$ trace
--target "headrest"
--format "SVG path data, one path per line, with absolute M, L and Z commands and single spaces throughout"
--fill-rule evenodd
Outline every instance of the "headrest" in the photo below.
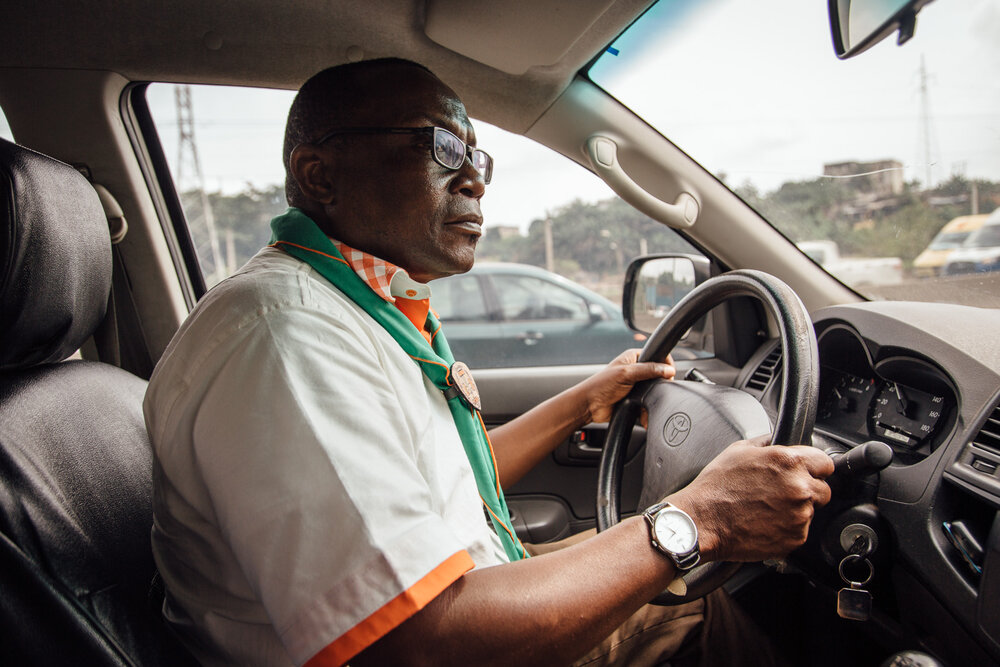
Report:
M 18 369 L 65 359 L 80 347 L 104 319 L 112 280 L 112 258 L 108 226 L 99 197 L 88 181 L 71 166 L 4 140 L 0 139 L 0 301 L 0 370 Z

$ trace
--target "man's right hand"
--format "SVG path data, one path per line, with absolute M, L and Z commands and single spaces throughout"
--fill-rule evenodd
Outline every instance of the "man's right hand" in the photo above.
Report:
M 834 466 L 830 457 L 818 449 L 807 446 L 769 446 L 769 435 L 733 443 L 706 467 L 692 483 L 666 499 L 691 515 L 698 528 L 700 550 L 703 560 L 753 561 L 782 556 L 804 543 L 816 508 L 830 501 L 831 491 L 824 479 L 833 473 Z

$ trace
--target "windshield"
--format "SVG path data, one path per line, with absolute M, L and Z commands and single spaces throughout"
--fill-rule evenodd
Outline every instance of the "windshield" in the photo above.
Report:
M 1000 84 L 1000 5 L 994 0 L 945 0 L 930 3 L 919 13 L 914 38 L 900 48 L 891 37 L 856 58 L 840 62 L 833 53 L 826 2 L 794 0 L 675 0 L 659 2 L 607 49 L 588 71 L 591 79 L 632 109 L 700 163 L 801 248 L 825 241 L 834 253 L 808 251 L 826 269 L 870 299 L 923 299 L 1000 307 L 1000 276 L 987 273 L 996 264 L 979 266 L 966 261 L 948 265 L 957 244 L 934 238 L 950 221 L 962 216 L 992 213 L 1000 204 Z M 978 231 L 994 246 L 1000 226 Z M 932 245 L 943 252 L 921 256 Z
M 969 236 L 970 232 L 955 232 L 951 233 L 942 233 L 937 236 L 929 246 L 929 250 L 947 250 L 959 247 L 965 240 Z
M 965 242 L 964 247 L 978 248 L 991 247 L 1000 247 L 1000 224 L 994 224 L 985 226 L 972 233 Z

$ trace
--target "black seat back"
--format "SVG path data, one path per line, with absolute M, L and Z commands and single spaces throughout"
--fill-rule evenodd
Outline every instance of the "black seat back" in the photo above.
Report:
M 152 458 L 141 407 L 146 381 L 106 363 L 66 359 L 91 336 L 104 317 L 112 282 L 112 258 L 108 227 L 98 195 L 73 167 L 0 139 L 0 449 L 0 664 L 170 665 L 194 664 L 162 623 L 159 612 L 148 598 L 155 569 L 149 540 L 152 523 Z

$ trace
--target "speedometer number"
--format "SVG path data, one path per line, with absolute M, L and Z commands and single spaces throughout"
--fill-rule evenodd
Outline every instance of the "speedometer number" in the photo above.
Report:
M 873 434 L 885 440 L 912 449 L 917 447 L 927 438 L 933 434 L 942 414 L 944 396 L 936 396 L 904 386 L 888 380 L 881 387 L 872 404 L 869 416 L 869 425 Z

